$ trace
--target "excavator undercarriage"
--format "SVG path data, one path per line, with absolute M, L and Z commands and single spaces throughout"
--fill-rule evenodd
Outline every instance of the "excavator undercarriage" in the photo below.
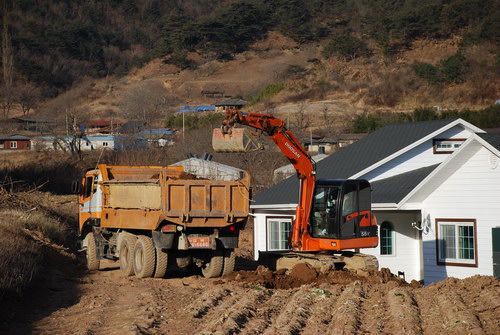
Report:
M 323 271 L 347 269 L 345 270 L 378 270 L 378 259 L 374 256 L 360 253 L 348 252 L 343 252 L 339 254 L 321 253 L 309 253 L 288 252 L 284 253 L 267 253 L 264 259 L 265 266 L 272 270 L 276 270 L 285 269 L 290 270 L 300 263 L 306 263 Z

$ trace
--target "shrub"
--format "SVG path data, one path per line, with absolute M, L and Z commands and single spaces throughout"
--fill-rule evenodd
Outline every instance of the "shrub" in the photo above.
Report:
M 305 74 L 307 70 L 303 67 L 299 65 L 289 65 L 285 72 L 285 75 L 288 76 L 294 77 L 298 77 Z
M 439 82 L 438 75 L 438 69 L 434 66 L 432 64 L 421 62 L 415 62 L 412 66 L 413 69 L 415 73 L 418 77 L 423 79 L 430 83 L 431 84 L 436 84 Z
M 366 45 L 363 41 L 351 35 L 342 35 L 332 39 L 324 48 L 322 51 L 322 53 L 325 58 L 329 58 L 333 56 L 337 56 L 345 60 L 358 58 L 359 57 L 366 56 L 370 55 L 370 51 Z
M 447 83 L 456 83 L 461 82 L 465 79 L 465 75 L 468 64 L 464 56 L 460 54 L 455 54 L 440 62 L 439 65 L 440 81 Z
M 279 83 L 275 84 L 272 84 L 268 85 L 260 90 L 255 96 L 251 96 L 246 99 L 249 100 L 251 104 L 255 104 L 271 98 L 277 94 L 284 89 L 285 85 L 284 83 Z
M 445 84 L 462 82 L 465 78 L 466 71 L 468 67 L 468 63 L 462 54 L 457 53 L 439 62 L 437 66 L 434 66 L 430 64 L 421 62 L 415 62 L 412 67 L 416 75 L 421 78 L 432 84 Z

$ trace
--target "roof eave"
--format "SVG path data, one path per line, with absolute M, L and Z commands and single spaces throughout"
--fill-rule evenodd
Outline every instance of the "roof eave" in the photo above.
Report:
M 297 204 L 275 204 L 263 205 L 253 204 L 255 205 L 250 205 L 250 209 L 265 209 L 284 210 L 295 209 L 297 206 Z
M 372 205 L 372 209 L 375 210 L 394 210 L 398 209 L 398 207 L 397 203 L 373 203 Z
M 425 178 L 411 191 L 399 202 L 398 209 L 402 209 L 410 205 L 409 200 L 416 194 L 421 190 L 428 181 L 433 179 L 435 175 L 436 175 L 443 169 L 462 151 L 471 143 L 477 138 L 481 138 L 475 134 L 465 141 L 463 145 L 446 159 L 435 169 Z
M 395 158 L 412 149 L 418 146 L 437 135 L 459 124 L 470 130 L 474 133 L 484 133 L 485 131 L 461 119 L 457 119 L 435 131 L 415 142 L 387 157 L 368 167 L 363 170 L 358 172 L 350 177 L 348 179 L 354 179 L 359 178 L 368 173 L 388 162 Z

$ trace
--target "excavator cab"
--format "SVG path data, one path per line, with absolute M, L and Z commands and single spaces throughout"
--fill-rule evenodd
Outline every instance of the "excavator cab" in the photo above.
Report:
M 357 247 L 367 247 L 372 246 L 373 237 L 377 238 L 377 228 L 375 219 L 371 212 L 371 190 L 369 182 L 365 180 L 317 180 L 314 191 L 309 223 L 309 233 L 312 238 L 317 239 L 339 240 L 335 244 L 339 247 L 351 240 L 355 240 L 367 245 L 360 245 Z M 363 243 L 363 238 L 366 238 Z

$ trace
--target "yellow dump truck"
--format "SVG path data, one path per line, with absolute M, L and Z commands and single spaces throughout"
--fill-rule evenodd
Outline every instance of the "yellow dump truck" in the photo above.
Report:
M 87 171 L 79 186 L 79 231 L 81 238 L 82 250 L 86 251 L 87 267 L 91 270 L 99 270 L 100 260 L 105 258 L 119 260 L 121 271 L 126 275 L 135 275 L 140 278 L 149 277 L 161 278 L 166 274 L 168 264 L 174 264 L 180 267 L 200 268 L 203 276 L 211 278 L 232 273 L 235 263 L 234 249 L 238 247 L 239 232 L 248 218 L 250 197 L 249 190 L 250 178 L 247 172 L 242 171 L 239 180 L 228 181 L 201 179 L 184 171 L 183 167 L 137 166 L 112 166 L 102 164 Z

